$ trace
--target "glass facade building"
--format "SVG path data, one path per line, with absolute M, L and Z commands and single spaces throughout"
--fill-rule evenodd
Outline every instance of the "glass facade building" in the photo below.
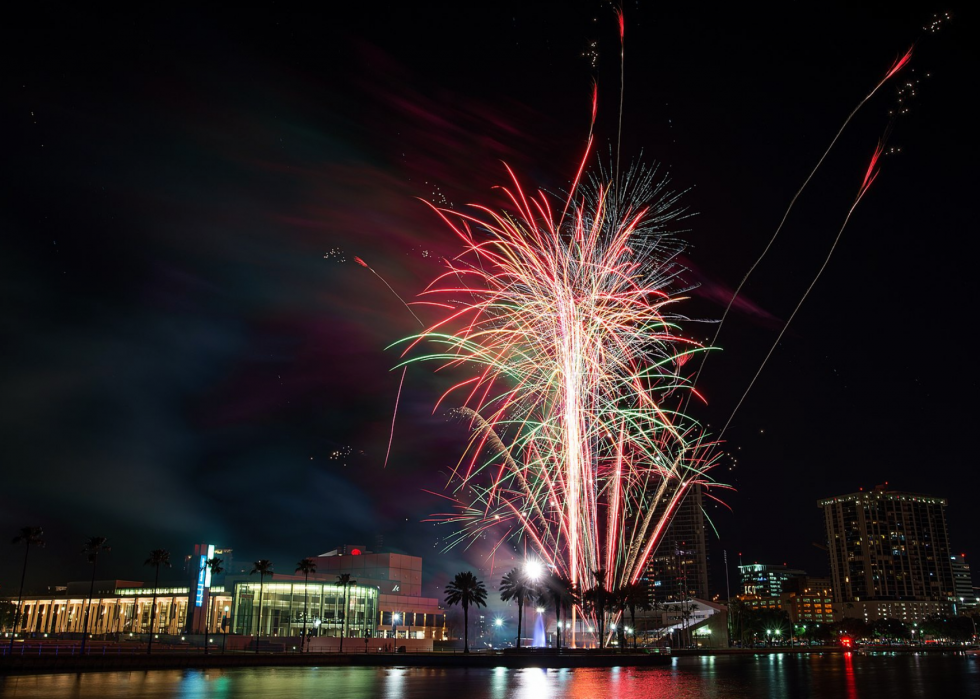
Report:
M 806 577 L 806 571 L 790 568 L 785 565 L 778 565 L 754 563 L 738 566 L 740 576 L 741 594 L 746 595 L 753 595 L 762 598 L 779 599 L 784 590 L 784 585 L 789 581 Z
M 300 637 L 305 623 L 308 632 L 315 636 L 352 637 L 362 638 L 376 635 L 379 616 L 378 610 L 379 590 L 375 587 L 351 584 L 346 589 L 341 584 L 322 582 L 284 582 L 266 581 L 261 584 L 254 581 L 235 581 L 232 596 L 233 633 L 266 637 Z

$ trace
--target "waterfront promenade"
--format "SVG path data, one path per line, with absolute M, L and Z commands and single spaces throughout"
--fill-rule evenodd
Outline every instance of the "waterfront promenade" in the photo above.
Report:
M 655 666 L 669 664 L 673 658 L 697 656 L 738 656 L 849 652 L 839 646 L 799 647 L 691 649 L 653 649 L 634 652 L 579 650 L 528 649 L 523 651 L 480 651 L 468 653 L 446 651 L 406 653 L 369 652 L 329 653 L 266 652 L 241 651 L 205 653 L 183 647 L 155 647 L 151 655 L 146 654 L 145 647 L 138 644 L 93 644 L 83 656 L 76 644 L 18 644 L 11 655 L 6 647 L 0 657 L 0 674 L 40 674 L 70 672 L 261 667 L 394 667 L 477 668 L 594 668 Z M 930 646 L 871 646 L 856 652 L 953 652 L 962 648 L 934 645 Z

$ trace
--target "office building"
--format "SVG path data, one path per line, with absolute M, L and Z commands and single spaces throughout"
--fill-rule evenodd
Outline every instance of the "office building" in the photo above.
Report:
M 802 570 L 791 568 L 784 564 L 765 564 L 754 563 L 738 566 L 740 578 L 741 595 L 756 596 L 762 599 L 779 599 L 784 590 L 784 585 L 789 581 L 799 578 L 805 578 L 807 574 Z

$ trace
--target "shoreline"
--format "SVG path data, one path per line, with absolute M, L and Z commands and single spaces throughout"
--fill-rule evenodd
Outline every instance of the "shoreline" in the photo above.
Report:
M 848 652 L 894 653 L 929 653 L 964 652 L 960 648 L 945 646 L 894 647 L 880 646 L 852 651 L 838 647 L 740 649 L 734 648 L 674 650 L 671 654 L 647 653 L 589 652 L 575 651 L 564 653 L 545 652 L 509 653 L 375 653 L 366 654 L 350 653 L 270 653 L 266 654 L 240 653 L 203 655 L 199 653 L 162 653 L 154 655 L 131 654 L 53 655 L 17 655 L 0 657 L 0 676 L 89 672 L 136 671 L 187 669 L 215 669 L 257 667 L 419 667 L 442 668 L 591 668 L 668 666 L 674 659 L 702 656 L 739 656 L 789 654 L 842 654 Z

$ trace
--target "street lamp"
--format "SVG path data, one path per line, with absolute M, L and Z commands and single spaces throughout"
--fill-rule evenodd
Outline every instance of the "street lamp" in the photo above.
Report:
M 397 641 L 397 626 L 401 619 L 401 615 L 398 613 L 393 613 L 392 620 L 392 632 L 393 636 Z
M 543 576 L 545 572 L 545 567 L 538 559 L 529 559 L 525 562 L 524 569 L 524 573 L 526 578 L 533 582 L 539 581 Z

